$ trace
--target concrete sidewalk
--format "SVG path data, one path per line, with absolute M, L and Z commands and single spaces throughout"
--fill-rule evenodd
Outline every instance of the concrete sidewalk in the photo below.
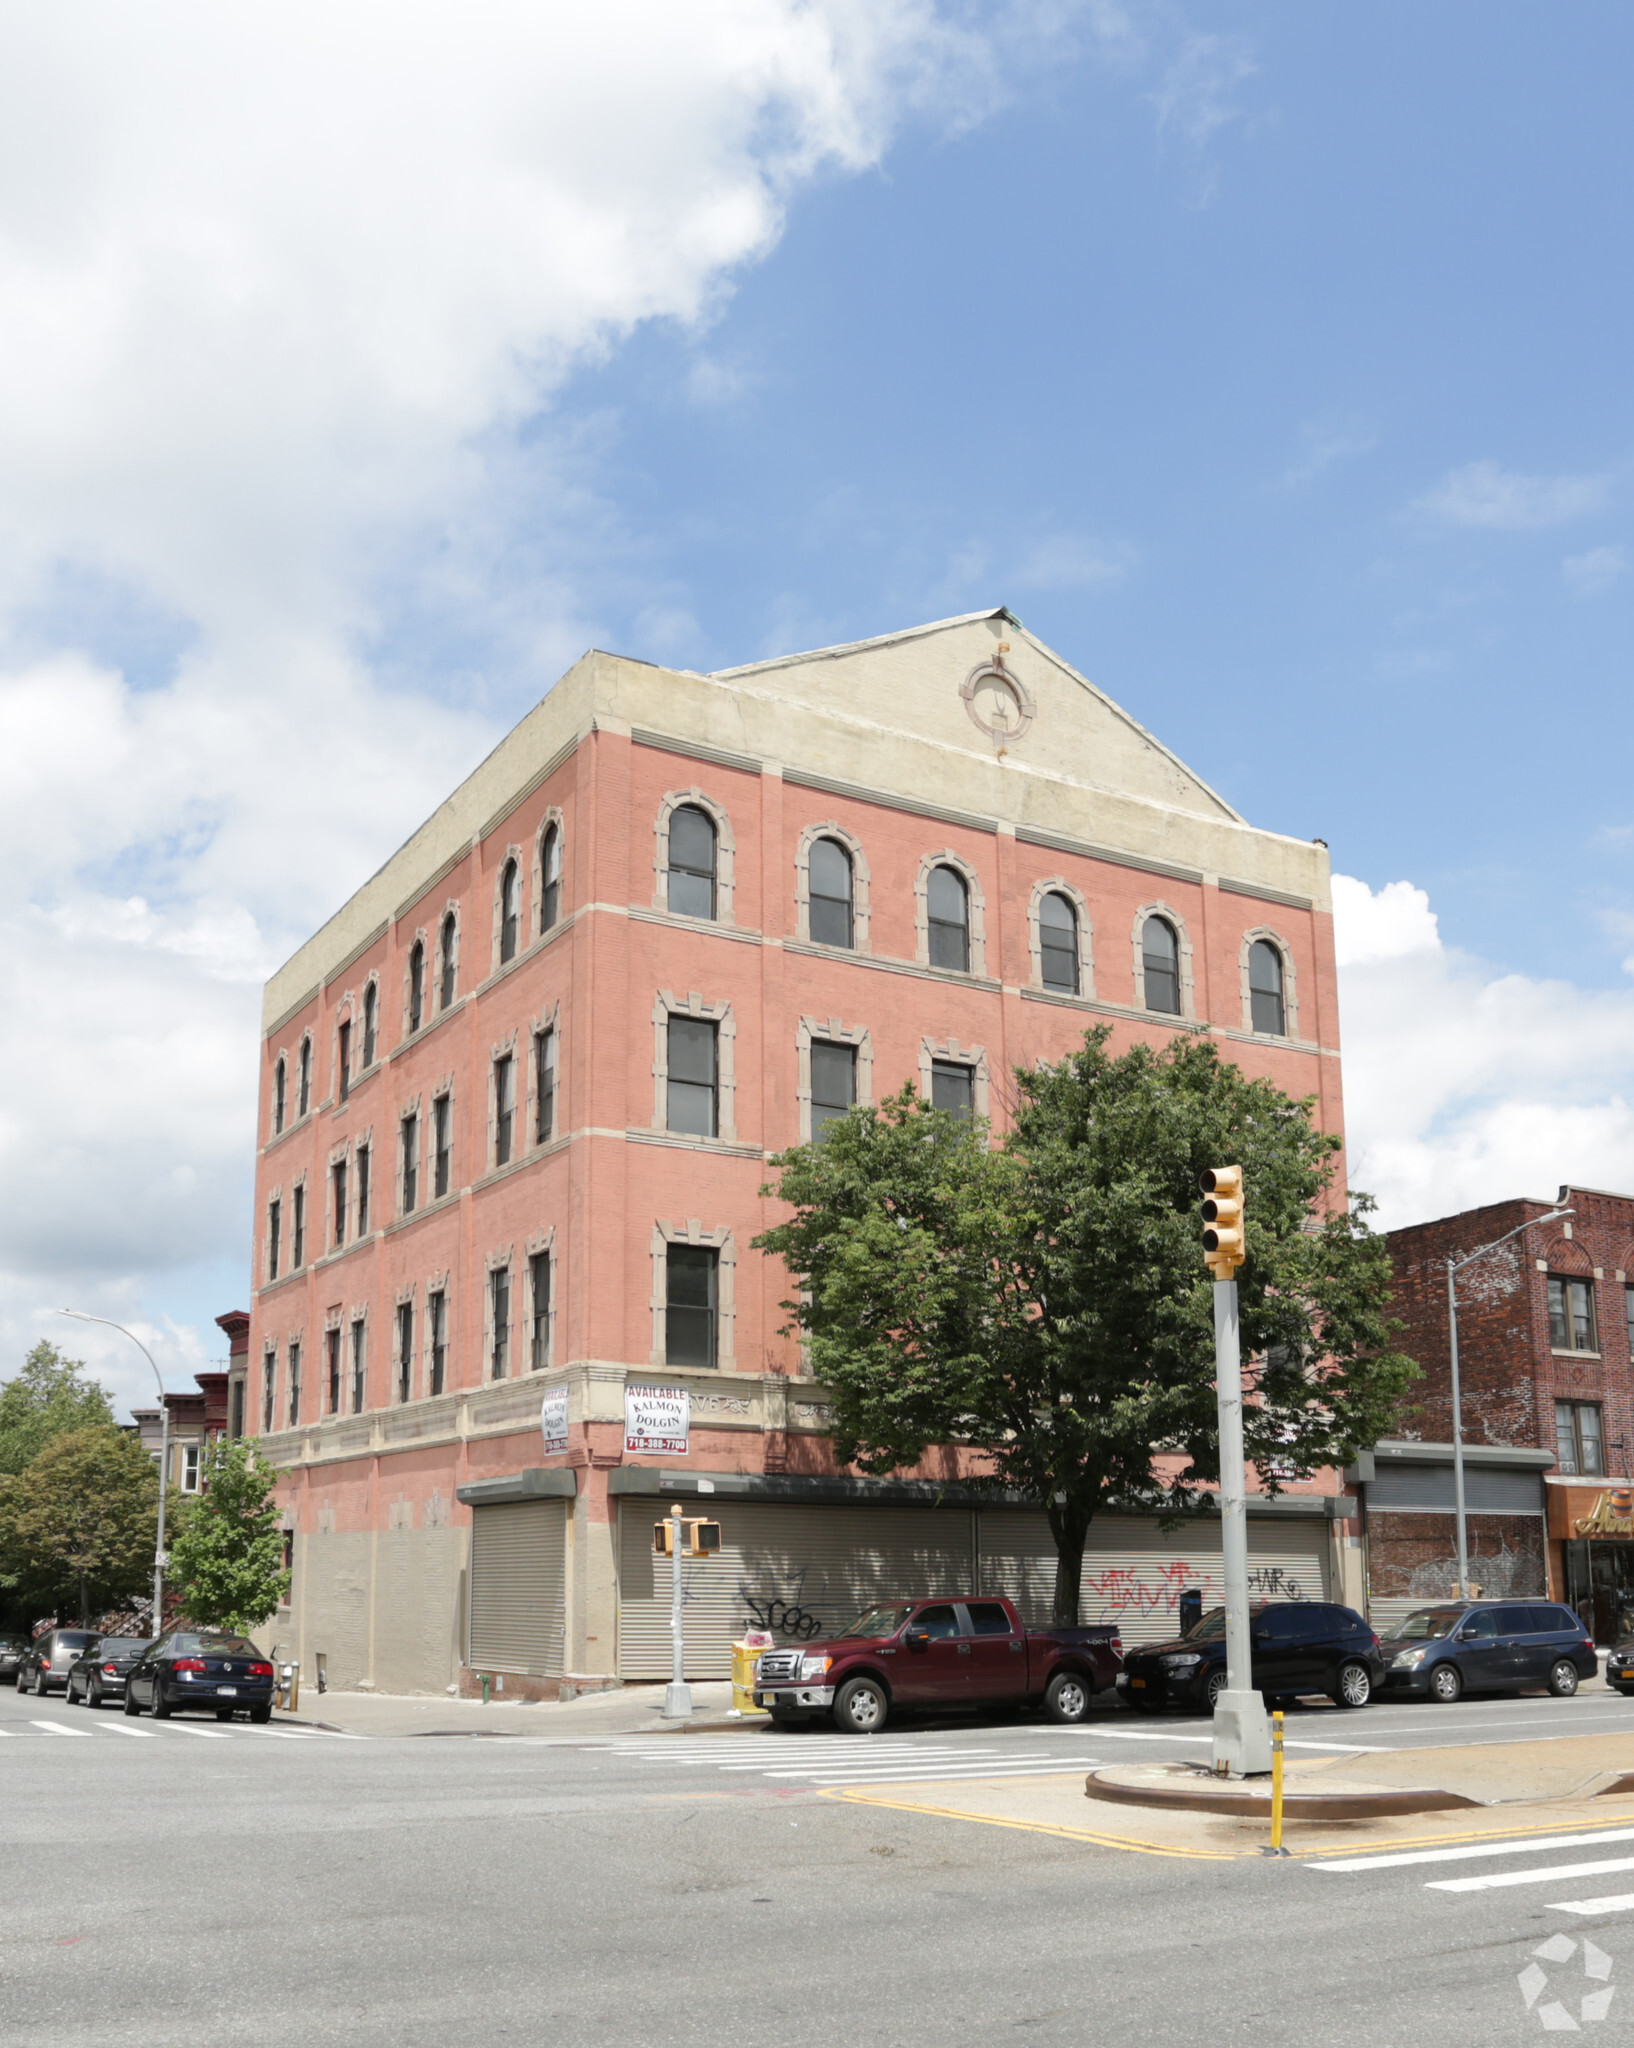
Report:
M 323 1694 L 303 1686 L 296 1714 L 275 1713 L 274 1720 L 291 1726 L 322 1726 L 353 1734 L 387 1737 L 414 1736 L 525 1736 L 570 1739 L 664 1733 L 690 1726 L 729 1728 L 758 1724 L 728 1719 L 732 1687 L 725 1681 L 693 1684 L 694 1713 L 690 1723 L 665 1722 L 661 1712 L 665 1689 L 662 1684 L 626 1686 L 616 1691 L 584 1695 L 572 1701 L 521 1704 L 489 1703 L 455 1697 L 397 1696 L 374 1693 L 331 1691 Z

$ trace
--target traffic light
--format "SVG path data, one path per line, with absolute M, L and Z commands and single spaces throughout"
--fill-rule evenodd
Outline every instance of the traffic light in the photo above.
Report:
M 1202 1206 L 1204 1225 L 1203 1242 L 1206 1262 L 1217 1279 L 1230 1279 L 1245 1257 L 1243 1176 L 1241 1167 L 1232 1166 L 1206 1170 L 1200 1178 L 1206 1198 Z
M 674 1533 L 678 1527 L 681 1532 L 681 1555 L 700 1557 L 716 1554 L 721 1548 L 721 1528 L 719 1523 L 708 1519 L 671 1517 L 654 1524 L 654 1553 L 668 1558 L 674 1555 Z

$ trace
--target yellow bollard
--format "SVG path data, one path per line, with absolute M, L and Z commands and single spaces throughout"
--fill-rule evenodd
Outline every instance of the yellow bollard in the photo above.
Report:
M 1283 1820 L 1284 1712 L 1276 1709 L 1272 1716 L 1272 1794 L 1271 1851 L 1274 1855 L 1283 1853 L 1282 1844 Z

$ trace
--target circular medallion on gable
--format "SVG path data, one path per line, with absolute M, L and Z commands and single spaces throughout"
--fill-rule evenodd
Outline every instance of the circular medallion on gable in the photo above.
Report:
M 973 722 L 986 734 L 1002 746 L 1020 738 L 1032 723 L 1035 713 L 1033 701 L 1023 685 L 1006 668 L 1000 655 L 972 670 L 962 686 L 961 694 Z

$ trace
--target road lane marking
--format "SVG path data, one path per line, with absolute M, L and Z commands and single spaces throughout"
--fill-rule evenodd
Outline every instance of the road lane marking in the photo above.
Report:
M 1634 1869 L 1634 1856 L 1553 1867 L 1539 1871 L 1530 1870 L 1492 1874 L 1471 1878 L 1433 1881 L 1424 1888 L 1461 1893 L 1525 1885 Z
M 127 1724 L 125 1718 L 107 1725 L 104 1732 L 116 1732 L 126 1736 L 148 1739 L 158 1739 L 155 1730 Z
M 1392 1868 L 1478 1858 L 1493 1855 L 1523 1855 L 1634 1840 L 1634 1827 L 1571 1834 L 1555 1834 L 1520 1842 L 1483 1843 L 1466 1846 L 1364 1856 L 1310 1862 L 1307 1867 L 1327 1871 Z
M 794 1779 L 815 1781 L 811 1789 L 843 1789 L 849 1786 L 886 1786 L 917 1783 L 950 1783 L 1076 1774 L 1077 1769 L 1095 1766 L 1101 1760 L 1085 1757 L 1068 1757 L 1046 1763 L 1007 1769 L 1000 1767 L 891 1770 L 883 1767 L 874 1771 L 840 1776 L 817 1772 L 771 1772 L 766 1776 L 781 1781 Z
M 59 1736 L 89 1738 L 90 1730 L 75 1728 L 49 1721 L 39 1720 L 32 1720 L 29 1725 Z
M 1572 1902 L 1555 1902 L 1549 1909 L 1584 1915 L 1594 1915 L 1634 1908 L 1634 1893 L 1630 1893 Z
M 232 1740 L 230 1734 L 225 1729 L 208 1729 L 192 1726 L 182 1723 L 170 1722 L 167 1728 L 167 1733 L 182 1734 L 209 1739 L 219 1739 Z
M 860 1758 L 856 1763 L 810 1764 L 765 1767 L 761 1774 L 783 1778 L 792 1777 L 831 1776 L 837 1773 L 848 1775 L 861 1771 L 871 1773 L 893 1769 L 953 1770 L 958 1769 L 992 1771 L 1008 1768 L 1010 1764 L 1040 1764 L 1048 1761 L 1057 1767 L 1073 1762 L 1071 1758 L 1050 1758 L 1048 1752 L 1031 1752 L 1007 1760 L 990 1757 L 960 1760 L 956 1757 L 931 1758 L 921 1763 L 898 1763 Z

